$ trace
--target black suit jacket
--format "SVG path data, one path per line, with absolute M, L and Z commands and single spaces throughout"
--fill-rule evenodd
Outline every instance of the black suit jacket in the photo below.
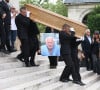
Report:
M 99 44 L 96 40 L 95 38 L 94 41 L 92 44 L 92 53 L 98 56 L 99 56 Z
M 74 36 L 72 35 L 70 35 L 63 31 L 61 31 L 59 35 L 61 46 L 61 55 L 67 54 L 71 54 L 71 41 Z
M 18 31 L 17 30 L 18 34 L 18 37 L 21 39 L 28 39 L 28 33 L 30 25 L 30 19 L 27 17 L 20 14 L 16 16 L 15 21 Z
M 0 8 L 0 19 L 2 19 L 2 15 L 5 13 L 1 7 Z
M 6 3 L 2 0 L 0 3 L 0 7 L 6 14 L 6 16 L 4 20 L 5 24 L 7 24 L 11 25 L 11 17 L 10 10 L 7 4 L 8 3 Z
M 40 32 L 38 28 L 36 23 L 30 19 L 30 24 L 28 32 L 29 37 L 33 36 L 31 37 L 37 37 L 38 34 L 40 34 Z
M 84 53 L 86 54 L 90 54 L 91 52 L 91 45 L 87 37 L 85 35 L 84 37 L 84 41 L 82 43 L 82 48 Z
M 77 38 L 75 36 L 71 41 L 71 53 L 72 55 L 76 55 L 77 57 L 78 51 L 78 45 L 83 41 L 76 41 Z
M 36 23 L 30 19 L 30 28 L 29 26 L 28 34 L 30 42 L 30 46 L 31 52 L 35 51 L 35 53 L 38 49 L 39 51 L 39 41 L 37 35 L 40 34 L 39 30 Z

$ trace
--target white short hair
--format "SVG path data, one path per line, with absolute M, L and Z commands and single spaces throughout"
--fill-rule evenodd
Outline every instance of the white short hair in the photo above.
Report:
M 46 43 L 48 39 L 52 39 L 54 42 L 54 38 L 52 37 L 47 37 L 45 40 Z
M 85 33 L 90 32 L 90 29 L 86 29 Z

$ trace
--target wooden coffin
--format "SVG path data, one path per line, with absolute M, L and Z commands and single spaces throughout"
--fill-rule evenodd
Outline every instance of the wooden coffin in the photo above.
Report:
M 61 30 L 63 25 L 64 23 L 65 25 L 65 23 L 69 25 L 75 29 L 77 35 L 82 36 L 84 33 L 87 27 L 87 26 L 79 22 L 73 20 L 66 17 L 53 12 L 39 7 L 34 5 L 27 4 L 25 5 L 27 9 L 27 10 L 31 12 L 30 17 L 31 19 L 39 23 L 43 24 L 47 26 L 49 26 L 58 30 Z

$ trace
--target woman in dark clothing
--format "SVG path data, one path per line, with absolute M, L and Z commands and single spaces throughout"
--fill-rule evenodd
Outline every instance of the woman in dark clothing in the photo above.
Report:
M 100 44 L 99 35 L 99 31 L 95 31 L 94 35 L 93 36 L 92 49 L 92 53 L 93 65 L 93 72 L 97 73 L 97 61 L 99 58 L 99 42 Z

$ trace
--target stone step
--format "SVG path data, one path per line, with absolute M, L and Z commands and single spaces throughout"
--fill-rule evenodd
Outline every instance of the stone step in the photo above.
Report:
M 100 80 L 100 77 L 96 74 L 94 72 L 94 75 L 88 77 L 88 79 L 85 79 L 82 81 L 86 83 L 86 87 L 85 85 L 86 88 L 91 86 L 93 84 L 99 80 Z
M 0 64 L 5 63 L 13 62 L 17 61 L 15 62 L 20 61 L 15 57 L 19 54 L 19 50 L 18 52 L 13 53 L 9 55 L 5 55 L 5 57 L 0 57 Z M 49 60 L 47 56 L 36 55 L 35 60 L 36 63 L 39 64 L 49 63 Z
M 18 60 L 14 58 L 10 57 L 0 57 L 0 64 L 12 62 L 17 62 Z
M 20 60 L 15 57 L 0 57 L 0 64 L 13 62 L 22 62 Z M 39 60 L 35 60 L 36 63 L 39 64 L 49 63 L 49 60 L 44 60 L 46 59 L 42 60 L 41 59 Z
M 0 57 L 0 71 L 2 71 L 10 69 L 20 68 L 25 66 L 25 64 L 14 57 L 9 57 L 11 56 L 7 57 L 9 56 L 5 57 Z M 49 64 L 48 60 L 37 60 L 37 63 L 41 65 L 45 64 Z M 62 65 L 62 64 L 61 63 L 61 65 Z
M 35 80 L 18 85 L 14 86 L 12 86 L 11 88 L 1 89 L 4 90 L 39 90 L 39 88 L 43 87 L 50 84 L 58 81 L 59 79 L 60 74 L 56 74 L 54 75 L 45 77 Z
M 65 83 L 63 83 L 59 81 L 57 82 L 52 84 L 45 87 L 38 89 L 41 90 L 62 90 L 66 87 L 64 86 L 68 87 L 72 86 L 72 83 L 71 82 Z M 67 90 L 67 88 L 65 89 Z
M 85 89 L 88 90 L 100 90 L 100 76 L 98 81 L 97 81 L 92 85 Z
M 89 77 L 90 76 L 95 75 L 93 74 L 96 74 L 91 71 L 86 71 L 82 73 L 81 72 L 81 77 L 83 81 L 84 79 Z
M 100 90 L 100 86 L 99 85 L 99 89 L 98 87 L 97 90 Z M 100 83 L 98 84 L 100 85 Z
M 47 63 L 43 63 L 42 65 L 41 63 L 39 67 L 15 67 L 8 69 L 4 69 L 1 71 L 0 72 L 0 79 L 6 78 L 9 77 L 16 76 L 24 74 L 33 72 L 38 71 L 45 70 L 49 68 L 49 64 Z M 62 62 L 58 62 L 58 66 L 56 67 L 62 67 L 63 66 L 64 68 L 64 63 Z M 86 69 L 82 68 L 81 71 L 84 71 Z M 21 63 L 23 62 L 19 62 L 17 63 Z M 41 60 L 40 62 L 42 62 Z M 8 72 L 9 74 L 7 74 Z M 39 60 L 38 59 L 38 61 L 39 61 Z M 2 65 L 3 65 L 3 64 L 2 63 Z M 8 63 L 8 65 L 9 65 L 9 64 Z M 14 65 L 15 65 L 15 64 L 14 63 Z M 11 73 L 9 73 L 9 72 L 10 72 Z
M 37 53 L 35 57 L 35 62 L 39 64 L 48 63 L 49 63 L 49 61 L 48 56 L 37 55 Z M 12 53 L 8 56 L 11 57 L 15 58 L 20 52 L 21 51 L 19 51 Z
M 0 57 L 0 64 L 12 62 L 16 62 L 19 61 L 16 57 L 12 56 L 14 57 L 6 56 L 8 57 Z M 45 63 L 49 63 L 49 62 L 48 58 L 44 58 L 43 60 L 43 57 L 39 59 L 40 56 L 36 56 L 35 61 L 36 63 L 41 64 Z
M 11 69 L 10 70 L 8 69 L 8 70 L 3 70 L 3 71 L 0 71 L 0 79 L 3 79 L 8 77 L 19 76 L 19 75 L 23 75 L 23 74 L 31 73 L 31 72 L 35 72 L 35 71 L 41 71 L 41 70 L 45 70 L 49 68 L 49 64 L 41 64 L 39 67 L 20 67 L 20 68 L 14 68 L 14 69 Z M 61 65 L 62 62 L 60 62 L 58 63 L 58 69 L 59 67 L 65 67 Z M 81 68 L 81 72 L 84 72 L 85 71 L 85 68 Z M 62 71 L 63 71 L 63 70 Z M 10 73 L 9 72 L 10 72 Z M 9 73 L 9 74 L 8 73 Z
M 39 59 L 35 59 L 36 64 L 41 64 L 39 65 L 43 64 L 47 64 L 48 63 L 49 65 L 49 60 L 44 60 L 46 59 L 43 60 Z
M 0 57 L 0 64 L 10 62 L 15 62 L 20 61 L 15 57 Z M 47 63 L 49 63 L 49 60 L 45 59 L 47 60 L 43 59 L 39 59 L 39 61 L 37 58 L 34 60 L 40 64 Z
M 57 69 L 52 69 L 54 70 L 50 69 L 44 70 L 35 72 L 29 73 L 23 75 L 10 77 L 5 79 L 0 79 L 0 89 L 10 87 L 12 86 L 21 84 L 26 82 L 30 82 L 30 81 L 42 78 L 49 76 L 51 76 L 55 74 L 55 73 L 58 74 L 56 73 L 61 73 L 61 72 L 63 68 L 64 67 L 60 67 Z
M 24 63 L 20 62 L 10 62 L 8 63 L 0 64 L 0 71 L 1 71 L 14 68 L 19 68 L 24 66 Z
M 85 85 L 87 86 L 82 87 L 76 84 L 74 84 L 71 82 L 67 83 L 63 83 L 59 81 L 59 78 L 62 72 L 65 65 L 64 62 L 58 62 L 58 66 L 57 69 L 49 69 L 49 62 L 48 57 L 45 57 L 40 55 L 36 55 L 35 60 L 36 63 L 41 65 L 38 67 L 24 67 L 25 65 L 17 59 L 14 58 L 20 53 L 19 51 L 17 52 L 12 53 L 9 55 L 2 54 L 0 58 L 0 90 L 100 90 L 100 77 L 91 71 L 86 71 L 86 69 L 85 68 L 81 68 L 80 72 L 82 77 L 82 81 L 87 84 Z
M 38 90 L 62 90 L 66 88 L 67 90 L 68 87 L 72 87 L 73 85 L 73 83 L 71 82 L 65 83 L 59 82 L 55 82 L 57 83 L 54 83 L 45 87 L 44 87 Z M 93 73 L 91 72 L 86 71 L 81 73 L 82 79 L 84 79 L 88 78 L 88 77 L 93 75 Z
M 59 81 L 57 82 L 52 84 L 45 87 L 38 89 L 41 90 L 55 90 L 56 88 L 56 90 L 60 88 L 63 88 L 61 87 L 66 83 L 63 83 Z M 68 82 L 67 84 L 69 84 Z M 63 90 L 64 89 L 62 89 L 62 90 Z
M 0 57 L 7 57 L 8 55 L 9 54 L 5 54 L 1 52 L 0 53 Z
M 87 78 L 84 78 L 84 80 L 83 81 L 88 81 L 87 83 L 86 86 L 80 86 L 76 84 L 72 84 L 70 81 L 69 83 L 60 83 L 60 82 L 54 83 L 53 85 L 43 88 L 39 90 L 87 90 L 87 87 L 88 87 L 88 90 L 97 90 L 98 88 L 97 89 L 94 88 L 94 89 L 92 88 L 90 89 L 90 84 L 92 86 L 92 84 L 97 82 L 98 77 L 95 77 L 95 74 L 91 76 L 88 76 Z M 100 85 L 100 82 L 98 82 L 99 83 L 93 86 L 93 87 L 97 87 L 97 85 Z M 52 86 L 52 88 L 50 88 Z M 89 77 L 91 77 L 89 78 Z M 90 78 L 91 78 L 91 79 Z M 89 81 L 88 81 L 89 80 Z M 48 89 L 49 88 L 49 89 Z
M 19 76 L 19 75 L 22 75 L 27 73 L 35 72 L 35 71 L 41 71 L 41 70 L 44 70 L 49 68 L 49 65 L 48 64 L 43 64 L 41 66 L 38 67 L 20 67 L 20 68 L 14 68 L 14 69 L 11 69 L 10 70 L 8 69 L 8 70 L 3 70 L 3 71 L 0 71 L 0 79 L 3 79 L 8 77 L 12 77 L 12 76 Z M 10 72 L 10 73 L 9 72 Z M 9 73 L 9 74 L 8 73 Z
M 73 85 L 73 87 L 66 88 L 69 90 L 74 90 L 72 89 L 77 90 L 86 90 L 87 87 L 89 87 L 98 81 L 98 77 L 95 73 L 94 75 L 90 76 L 89 77 L 84 79 L 83 82 L 87 85 L 83 86 L 83 87 L 76 84 Z M 64 90 L 66 90 L 65 88 Z M 90 90 L 91 90 L 91 89 L 90 88 Z M 92 90 L 93 90 L 93 89 L 92 88 Z
M 48 80 L 48 82 L 45 81 L 44 82 L 41 82 L 42 79 L 39 80 L 40 82 L 37 83 L 37 84 L 35 84 L 36 81 L 34 82 L 35 85 L 34 85 L 35 88 L 32 89 L 30 90 L 39 90 L 39 88 L 45 87 L 44 86 L 47 86 L 45 85 L 46 84 L 48 83 L 48 85 L 52 84 L 52 83 L 55 83 L 59 81 L 59 77 L 61 73 L 62 73 L 63 67 L 59 70 L 58 68 L 57 70 L 54 70 L 54 73 L 52 69 L 51 72 L 52 74 L 49 74 L 50 72 L 47 73 L 47 75 L 48 75 L 48 74 L 51 75 L 50 77 L 53 77 L 53 78 L 50 78 L 50 80 Z M 20 87 L 21 86 L 16 84 L 17 86 L 14 86 L 13 88 L 9 88 L 8 90 L 12 89 L 11 90 L 17 90 L 17 89 L 14 89 L 16 88 L 19 87 L 19 88 L 22 88 L 22 90 L 24 90 L 25 89 L 26 90 L 26 87 L 24 87 L 24 89 L 22 87 L 24 85 L 22 84 L 22 86 Z M 39 75 L 39 78 L 43 77 L 42 78 L 47 78 L 48 76 L 45 76 L 45 73 L 44 76 L 42 76 L 40 77 Z M 57 74 L 56 77 L 53 77 L 53 76 L 55 76 L 55 74 Z M 44 83 L 44 84 L 41 86 L 42 83 Z M 29 79 L 29 76 L 27 77 Z M 34 78 L 38 80 L 37 78 Z M 57 80 L 54 79 L 57 78 Z M 51 83 L 51 81 L 54 81 Z M 26 83 L 26 86 L 28 83 Z M 84 69 L 82 69 L 83 71 Z M 40 73 L 39 71 L 38 73 Z M 59 73 L 57 74 L 57 72 Z M 46 82 L 45 84 L 44 82 Z M 39 87 L 38 85 L 40 85 Z M 18 90 L 20 90 L 20 89 L 18 89 Z M 31 76 L 30 76 L 31 79 Z M 34 79 L 33 77 L 32 78 Z M 28 82 L 28 81 L 25 81 Z M 10 79 L 10 80 L 12 80 Z M 21 82 L 19 81 L 19 82 Z M 13 86 L 11 85 L 11 86 Z M 29 87 L 29 88 L 31 88 Z M 60 68 L 60 67 L 59 67 Z M 84 73 L 84 72 L 83 73 Z M 21 77 L 22 78 L 22 77 Z M 48 79 L 49 79 L 49 78 Z M 24 80 L 24 79 L 23 79 Z M 1 81 L 2 82 L 2 81 Z M 24 82 L 25 83 L 25 82 Z M 30 82 L 29 82 L 30 83 Z M 33 86 L 32 87 L 33 87 Z

